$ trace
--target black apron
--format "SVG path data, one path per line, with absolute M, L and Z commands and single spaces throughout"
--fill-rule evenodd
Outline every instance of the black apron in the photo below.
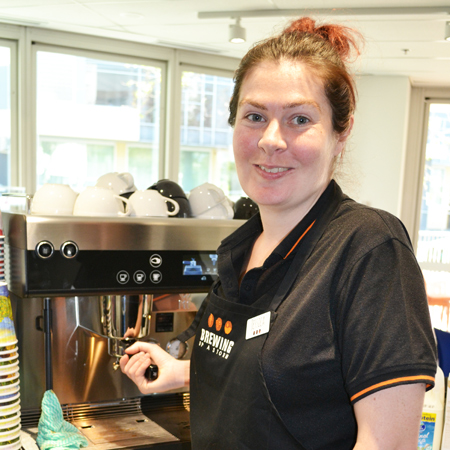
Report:
M 317 243 L 339 204 L 338 200 L 334 198 L 331 205 L 327 205 L 326 210 L 316 222 L 299 246 L 290 267 L 275 296 L 262 309 L 247 305 L 229 301 L 216 295 L 219 280 L 214 284 L 196 319 L 190 328 L 178 338 L 185 340 L 195 333 L 196 337 L 191 358 L 191 378 L 190 387 L 192 408 L 190 413 L 192 446 L 193 450 L 239 450 L 243 449 L 262 450 L 307 450 L 293 436 L 285 426 L 275 406 L 272 402 L 265 381 L 262 368 L 262 350 L 268 334 L 266 326 L 273 324 L 277 316 L 276 310 L 287 296 L 299 273 L 302 266 Z

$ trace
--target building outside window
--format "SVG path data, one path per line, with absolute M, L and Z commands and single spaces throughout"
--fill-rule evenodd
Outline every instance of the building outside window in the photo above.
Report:
M 427 140 L 426 146 L 421 208 L 419 238 L 417 249 L 418 259 L 425 269 L 437 268 L 446 270 L 450 270 L 450 104 L 440 103 L 431 103 L 429 111 Z
M 180 164 L 179 183 L 186 192 L 205 182 L 210 182 L 222 188 L 227 196 L 234 200 L 243 195 L 237 176 L 232 148 L 232 130 L 228 123 L 228 106 L 233 87 L 233 82 L 232 78 L 217 76 L 185 70 L 182 74 L 182 95 L 180 145 Z
M 417 258 L 422 269 L 426 283 L 431 316 L 433 326 L 443 330 L 450 331 L 450 318 L 449 314 L 450 298 L 450 103 L 437 102 L 429 104 L 426 137 L 425 160 L 424 169 L 419 232 L 417 247 Z
M 0 192 L 7 190 L 7 188 L 11 183 L 10 177 L 11 169 L 11 49 L 8 47 L 0 46 Z
M 71 185 L 77 192 L 85 187 L 94 184 L 103 173 L 128 171 L 134 175 L 136 187 L 144 189 L 157 180 L 159 172 L 161 91 L 162 69 L 154 66 L 119 62 L 55 52 L 37 51 L 37 131 L 38 137 L 37 160 L 37 188 L 46 183 L 63 183 Z

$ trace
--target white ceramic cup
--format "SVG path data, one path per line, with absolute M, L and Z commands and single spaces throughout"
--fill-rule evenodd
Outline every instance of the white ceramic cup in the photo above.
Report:
M 45 184 L 37 190 L 32 199 L 30 210 L 31 214 L 38 215 L 72 215 L 74 205 L 78 194 L 68 185 L 64 184 Z
M 146 190 L 139 190 L 134 192 L 129 198 L 131 215 L 134 216 L 144 217 L 157 216 L 161 217 L 174 216 L 178 213 L 180 208 L 178 203 L 173 199 L 163 196 L 158 191 L 151 189 Z M 174 210 L 170 212 L 167 205 L 168 202 L 174 206 Z
M 223 205 L 224 209 L 226 209 L 226 205 L 229 205 L 228 201 L 222 189 L 215 185 L 210 183 L 203 183 L 202 185 L 198 186 L 190 191 L 189 199 L 192 215 L 195 217 L 203 215 L 218 205 Z
M 82 216 L 117 216 L 121 217 L 130 215 L 129 201 L 127 199 L 115 194 L 113 190 L 107 188 L 95 186 L 88 187 L 79 194 L 74 206 L 73 215 Z M 127 206 L 125 213 L 124 211 L 124 202 Z
M 220 203 L 205 212 L 196 216 L 197 218 L 202 219 L 232 219 L 234 215 L 233 208 L 227 203 Z
M 130 173 L 126 172 L 121 173 L 115 172 L 105 174 L 98 178 L 95 186 L 101 187 L 108 188 L 113 190 L 115 194 L 120 195 L 126 193 L 133 192 L 137 190 L 136 186 L 134 184 L 134 178 Z

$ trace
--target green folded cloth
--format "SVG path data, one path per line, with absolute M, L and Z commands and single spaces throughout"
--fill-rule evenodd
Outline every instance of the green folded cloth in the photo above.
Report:
M 76 427 L 63 419 L 63 415 L 61 407 L 56 395 L 52 390 L 47 390 L 44 394 L 42 402 L 42 410 L 38 426 L 38 433 L 36 441 L 41 450 L 54 449 L 62 450 L 65 449 L 77 449 L 81 447 L 88 447 L 88 440 L 82 435 Z

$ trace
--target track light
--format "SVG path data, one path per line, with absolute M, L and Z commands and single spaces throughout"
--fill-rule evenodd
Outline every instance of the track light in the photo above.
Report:
M 236 18 L 236 22 L 237 23 L 229 25 L 229 42 L 234 43 L 244 43 L 246 40 L 246 29 L 241 26 L 240 23 L 241 18 L 240 17 Z
M 448 41 L 450 41 L 450 22 L 446 22 L 445 33 L 445 39 Z

